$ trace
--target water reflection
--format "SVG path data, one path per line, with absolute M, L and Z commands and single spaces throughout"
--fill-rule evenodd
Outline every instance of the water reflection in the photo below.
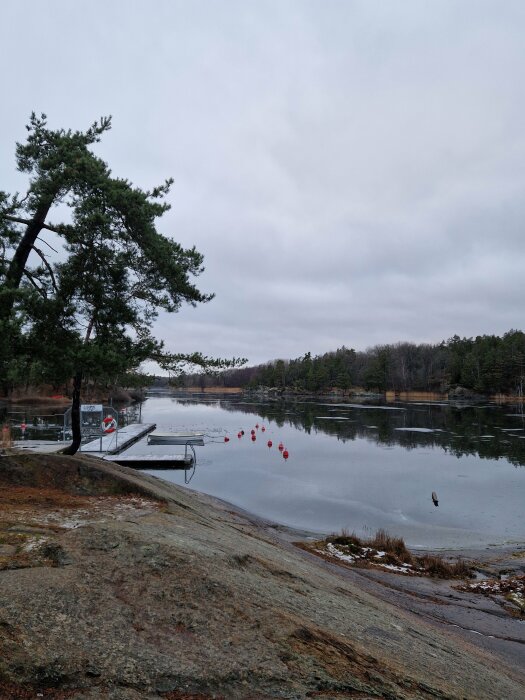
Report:
M 326 401 L 261 401 L 238 398 L 205 396 L 148 399 L 143 410 L 144 421 L 156 422 L 159 429 L 203 431 L 207 436 L 205 447 L 199 449 L 197 468 L 191 487 L 229 501 L 270 520 L 318 532 L 333 532 L 345 528 L 365 536 L 380 527 L 402 536 L 413 546 L 454 547 L 475 546 L 524 538 L 523 499 L 525 492 L 525 471 L 520 468 L 525 462 L 523 447 L 524 419 L 518 407 L 412 404 L 348 404 Z M 176 483 L 184 483 L 178 472 L 151 472 Z M 258 423 L 266 426 L 266 433 L 257 432 L 256 442 L 250 440 L 250 430 Z M 291 454 L 287 462 L 275 448 L 282 441 Z M 439 497 L 439 507 L 434 506 L 433 493 Z M 224 444 L 225 434 L 231 436 L 231 442 Z M 269 439 L 273 440 L 273 448 L 266 447 Z M 246 436 L 236 437 L 242 428 Z
M 486 459 L 506 459 L 515 466 L 525 466 L 525 417 L 522 404 L 501 406 L 494 404 L 473 405 L 422 403 L 376 404 L 334 403 L 307 401 L 256 402 L 224 400 L 217 399 L 215 403 L 226 411 L 239 411 L 261 417 L 282 427 L 288 424 L 307 433 L 324 433 L 332 436 L 343 442 L 364 438 L 385 447 L 399 445 L 408 450 L 429 447 L 441 448 L 455 457 L 471 455 Z

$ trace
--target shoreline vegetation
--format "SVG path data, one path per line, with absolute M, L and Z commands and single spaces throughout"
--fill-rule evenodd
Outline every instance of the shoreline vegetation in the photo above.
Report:
M 47 385 L 40 386 L 14 389 L 6 396 L 0 398 L 0 402 L 27 404 L 41 404 L 70 405 L 72 399 L 70 391 L 68 393 L 68 387 L 62 387 L 59 391 Z M 84 397 L 84 403 L 101 402 L 116 402 L 129 403 L 139 401 L 143 401 L 146 393 L 144 389 L 136 388 L 124 388 L 117 387 L 110 389 L 95 388 Z
M 351 387 L 360 387 L 359 392 L 375 394 L 415 392 L 430 393 L 457 399 L 493 396 L 499 395 L 523 397 L 525 388 L 525 334 L 518 330 L 511 330 L 501 336 L 487 335 L 461 339 L 458 335 L 436 344 L 403 342 L 379 345 L 360 352 L 344 346 L 336 350 L 315 356 L 308 352 L 296 359 L 275 359 L 263 364 L 224 371 L 218 379 L 202 373 L 183 375 L 175 381 L 177 387 L 198 386 L 202 389 L 219 384 L 225 387 L 239 387 L 249 389 L 324 394 L 333 392 L 356 393 Z
M 387 401 L 470 401 L 523 402 L 525 395 L 525 332 L 511 329 L 502 336 L 488 335 L 466 338 L 456 336 L 436 344 L 419 344 L 404 342 L 376 346 L 362 352 L 344 346 L 334 351 L 315 356 L 308 352 L 302 357 L 288 360 L 278 359 L 257 366 L 225 368 L 219 373 L 209 370 L 194 374 L 181 373 L 174 377 L 156 377 L 132 373 L 132 387 L 105 385 L 86 379 L 82 398 L 86 402 L 104 399 L 117 401 L 138 400 L 144 397 L 146 387 L 162 390 L 226 394 L 245 393 L 266 398 L 306 396 L 351 399 L 383 399 Z M 60 384 L 36 386 L 14 382 L 2 384 L 3 399 L 13 401 L 41 401 L 45 397 L 74 396 L 74 383 L 70 380 Z
M 454 387 L 449 392 L 399 391 L 371 392 L 367 391 L 361 387 L 355 387 L 344 391 L 336 388 L 331 389 L 325 392 L 311 392 L 304 390 L 283 389 L 282 387 L 271 387 L 263 386 L 255 388 L 227 387 L 212 385 L 203 389 L 197 385 L 190 385 L 185 387 L 173 387 L 174 393 L 233 394 L 244 394 L 264 398 L 279 398 L 292 399 L 296 397 L 329 398 L 353 400 L 354 399 L 378 399 L 388 401 L 461 401 L 482 401 L 487 400 L 499 403 L 519 403 L 525 401 L 525 396 L 520 394 L 501 394 L 501 393 L 482 395 L 469 392 L 462 387 Z
M 278 528 L 212 498 L 96 458 L 10 453 L 0 457 L 0 560 L 4 605 L 0 613 L 0 696 L 13 698 L 147 700 L 245 700 L 249 698 L 393 697 L 405 700 L 521 698 L 524 679 L 515 655 L 522 651 L 517 639 L 519 621 L 480 604 L 475 622 L 472 618 L 475 589 L 462 590 L 432 579 L 366 569 L 356 578 L 353 569 L 334 565 L 293 545 Z M 403 557 L 410 556 L 402 542 L 380 531 L 374 539 L 377 553 L 389 551 Z M 330 539 L 345 538 L 346 546 L 368 546 L 345 532 Z M 426 607 L 420 614 L 413 606 L 424 600 Z
M 344 531 L 337 535 L 332 535 L 317 541 L 296 543 L 302 548 L 329 560 L 348 566 L 378 569 L 413 576 L 425 576 L 446 579 L 469 579 L 474 577 L 475 564 L 466 562 L 460 558 L 449 559 L 437 554 L 415 554 L 410 551 L 402 538 L 392 536 L 383 529 L 379 529 L 373 537 L 364 540 L 355 534 Z
M 503 394 L 499 393 L 483 395 L 472 393 L 462 387 L 455 387 L 445 393 L 416 391 L 398 391 L 370 392 L 361 387 L 354 387 L 344 391 L 336 388 L 323 392 L 313 392 L 302 390 L 263 386 L 255 388 L 239 387 L 226 387 L 218 385 L 211 385 L 204 388 L 197 385 L 191 385 L 183 387 L 167 385 L 166 390 L 175 394 L 242 395 L 263 399 L 275 400 L 280 399 L 291 400 L 299 398 L 328 399 L 347 401 L 362 401 L 377 400 L 389 402 L 456 402 L 467 401 L 471 402 L 488 401 L 501 404 L 510 403 L 525 403 L 525 396 L 521 394 Z M 25 404 L 50 404 L 58 406 L 67 406 L 71 404 L 71 396 L 66 386 L 62 388 L 63 393 L 56 393 L 48 386 L 15 389 L 0 399 L 0 403 Z M 104 402 L 127 403 L 140 402 L 146 399 L 148 388 L 123 388 L 117 387 L 111 390 L 93 389 L 85 398 L 83 403 Z M 162 378 L 156 378 L 151 385 L 155 388 L 159 388 L 159 379 L 163 385 Z

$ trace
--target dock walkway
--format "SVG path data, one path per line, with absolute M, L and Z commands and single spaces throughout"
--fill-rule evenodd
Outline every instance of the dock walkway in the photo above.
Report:
M 152 423 L 148 424 L 142 424 L 134 423 L 110 434 L 104 435 L 82 445 L 80 451 L 83 453 L 97 453 L 100 455 L 113 455 L 126 449 L 156 428 L 156 424 Z
M 134 423 L 122 428 L 117 432 L 101 436 L 82 445 L 79 452 L 102 458 L 109 461 L 126 466 L 141 468 L 174 469 L 188 469 L 196 464 L 195 451 L 193 445 L 204 445 L 201 436 L 189 438 L 185 436 L 184 453 L 166 454 L 152 452 L 145 454 L 129 454 L 124 451 L 157 428 L 155 423 L 141 424 Z M 41 440 L 27 440 L 25 441 L 16 441 L 13 447 L 39 453 L 56 453 L 68 446 L 71 442 L 60 442 Z
M 149 453 L 150 454 L 130 455 L 125 454 L 111 455 L 106 455 L 103 459 L 125 466 L 145 468 L 170 469 L 178 468 L 186 469 L 194 463 L 194 457 L 190 454 L 170 454 L 166 455 Z

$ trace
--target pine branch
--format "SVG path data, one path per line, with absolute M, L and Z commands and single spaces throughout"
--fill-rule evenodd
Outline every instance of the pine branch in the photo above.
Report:
M 58 294 L 58 286 L 51 266 L 45 256 L 40 249 L 33 245 L 32 248 L 39 256 L 43 262 L 51 278 L 54 291 Z
M 48 298 L 44 288 L 42 288 L 38 285 L 33 277 L 28 271 L 27 269 L 24 269 L 24 274 L 33 286 L 42 297 L 43 299 L 47 299 Z
M 49 247 L 53 252 L 58 253 L 58 251 L 46 241 L 42 238 L 40 238 L 40 241 Z
M 16 223 L 19 223 L 24 225 L 28 225 L 32 223 L 32 220 L 24 219 L 1 213 L 0 218 Z M 46 229 L 58 234 L 58 235 L 62 235 L 63 232 L 57 228 L 43 223 L 45 224 L 41 224 L 41 228 Z

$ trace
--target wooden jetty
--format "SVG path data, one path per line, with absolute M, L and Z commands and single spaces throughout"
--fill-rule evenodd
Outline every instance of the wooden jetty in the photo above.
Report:
M 153 433 L 157 424 L 131 424 L 113 433 L 103 435 L 82 445 L 80 451 L 120 465 L 141 469 L 178 469 L 185 470 L 185 482 L 189 483 L 195 470 L 197 460 L 194 446 L 204 446 L 204 435 L 200 433 Z M 184 447 L 184 453 L 160 454 L 152 452 L 145 454 L 128 454 L 124 451 L 149 434 L 155 435 L 158 439 L 151 442 L 152 446 L 159 445 L 179 445 Z M 15 447 L 35 452 L 46 453 L 57 452 L 71 443 L 67 442 L 39 441 L 18 441 Z
M 125 450 L 156 428 L 156 424 L 152 423 L 148 424 L 142 424 L 134 423 L 120 429 L 112 433 L 102 435 L 86 443 L 81 445 L 79 452 L 100 456 L 107 454 L 111 455 Z M 27 440 L 16 440 L 13 445 L 16 449 L 20 449 L 38 453 L 56 453 L 60 451 L 71 444 L 71 441 Z
M 94 453 L 112 455 L 123 451 L 152 431 L 156 428 L 156 424 L 141 424 L 135 423 L 124 427 L 112 433 L 103 435 L 81 446 L 81 453 Z

